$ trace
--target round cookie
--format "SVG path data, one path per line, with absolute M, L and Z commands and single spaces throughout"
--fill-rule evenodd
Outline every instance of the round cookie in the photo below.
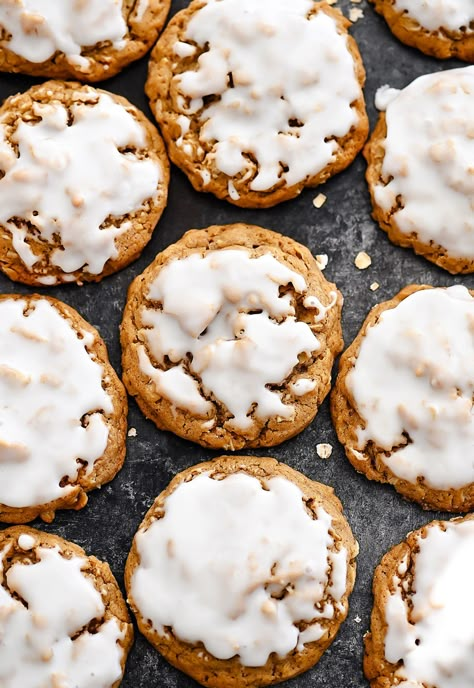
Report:
M 474 6 L 470 0 L 405 0 L 371 0 L 374 4 L 376 11 L 384 17 L 394 35 L 405 44 L 417 48 L 426 54 L 439 58 L 457 58 L 470 62 L 474 61 Z
M 87 492 L 111 480 L 122 467 L 125 455 L 127 400 L 125 390 L 109 362 L 105 345 L 98 332 L 67 305 L 54 299 L 38 296 L 0 295 L 0 468 L 0 521 L 11 523 L 25 523 L 39 516 L 46 522 L 52 521 L 57 509 L 82 509 L 87 502 Z
M 24 93 L 8 98 L 0 109 L 0 267 L 11 279 L 32 285 L 47 286 L 63 282 L 96 281 L 124 267 L 136 259 L 149 240 L 166 204 L 169 175 L 169 165 L 163 143 L 155 127 L 123 97 L 76 83 L 51 81 L 33 87 Z
M 133 641 L 133 629 L 123 597 L 108 564 L 86 554 L 82 548 L 57 536 L 26 527 L 17 526 L 0 531 L 0 682 L 1 688 L 23 688 L 77 686 L 81 688 L 118 688 L 122 678 L 128 653 Z
M 474 639 L 472 570 L 474 563 L 474 516 L 449 521 L 434 521 L 417 531 L 410 533 L 405 541 L 391 549 L 383 558 L 376 570 L 373 583 L 374 605 L 371 620 L 371 632 L 365 636 L 364 671 L 373 688 L 388 688 L 393 685 L 402 688 L 420 688 L 431 686 L 438 688 L 452 688 L 471 685 L 474 677 L 474 660 L 472 650 Z
M 21 73 L 52 78 L 72 78 L 87 82 L 101 81 L 117 74 L 127 65 L 143 56 L 155 42 L 164 23 L 170 7 L 170 0 L 66 0 L 39 3 L 33 0 L 15 0 L 0 3 L 0 71 Z
M 207 447 L 235 450 L 243 447 L 272 446 L 294 436 L 310 423 L 330 388 L 332 364 L 343 345 L 340 322 L 342 298 L 334 285 L 326 281 L 309 251 L 293 240 L 265 229 L 243 224 L 189 231 L 177 242 L 158 255 L 155 260 L 131 285 L 121 328 L 123 379 L 130 394 L 135 397 L 144 414 L 160 427 Z
M 172 161 L 186 173 L 195 189 L 214 193 L 218 197 L 243 207 L 267 207 L 295 197 L 306 187 L 315 187 L 347 167 L 361 149 L 368 135 L 368 123 L 362 89 L 366 77 L 356 41 L 346 32 L 350 24 L 338 10 L 312 0 L 238 0 L 195 0 L 171 20 L 152 52 L 146 89 L 152 109 L 160 125 Z
M 364 151 L 368 166 L 366 175 L 373 205 L 373 217 L 394 243 L 404 247 L 410 247 L 417 253 L 452 273 L 470 273 L 474 271 L 474 179 L 473 175 L 474 145 L 474 66 L 426 75 L 418 78 L 401 91 L 384 87 L 377 92 L 376 103 L 381 112 L 378 122 Z
M 136 616 L 140 631 L 169 662 L 204 685 L 219 688 L 239 688 L 270 685 L 304 672 L 316 663 L 334 638 L 348 611 L 348 598 L 355 580 L 355 559 L 358 547 L 333 490 L 270 458 L 227 456 L 194 466 L 177 475 L 148 512 L 135 537 L 127 562 L 125 576 L 128 600 Z
M 474 465 L 471 458 L 474 441 L 473 395 L 474 391 L 474 294 L 459 284 L 445 289 L 414 285 L 405 288 L 391 300 L 372 309 L 355 340 L 341 357 L 338 377 L 330 399 L 333 421 L 339 438 L 352 465 L 370 479 L 391 484 L 405 497 L 418 502 L 424 508 L 456 512 L 471 511 L 474 507 Z

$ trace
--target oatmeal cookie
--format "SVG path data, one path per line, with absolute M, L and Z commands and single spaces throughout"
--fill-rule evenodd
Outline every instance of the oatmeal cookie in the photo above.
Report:
M 348 598 L 355 580 L 355 559 L 358 547 L 333 490 L 270 458 L 228 456 L 194 466 L 177 475 L 148 512 L 134 539 L 127 563 L 125 576 L 128 598 L 142 633 L 167 660 L 205 686 L 220 688 L 248 688 L 273 684 L 300 674 L 314 665 L 333 640 L 348 611 Z
M 474 62 L 474 5 L 471 0 L 457 0 L 453 2 L 449 0 L 372 0 L 377 12 L 383 16 L 395 36 L 405 44 L 416 48 L 429 55 L 439 58 L 457 58 L 469 62 Z
M 474 595 L 471 576 L 474 550 L 474 516 L 449 521 L 434 521 L 422 528 L 409 534 L 405 541 L 390 550 L 383 558 L 375 573 L 373 586 L 374 604 L 371 621 L 371 631 L 365 639 L 364 671 L 373 688 L 422 688 L 426 686 L 445 688 L 471 685 L 474 674 L 474 657 L 472 651 L 474 640 L 474 623 L 470 611 L 474 605 Z
M 384 87 L 377 93 L 376 103 L 381 112 L 377 125 L 364 151 L 368 166 L 366 175 L 372 200 L 374 218 L 395 244 L 412 249 L 432 262 L 452 273 L 474 273 L 474 123 L 474 66 L 421 76 L 401 91 Z
M 371 310 L 357 337 L 341 358 L 338 378 L 331 397 L 332 416 L 338 436 L 352 465 L 370 479 L 391 484 L 405 497 L 418 502 L 424 508 L 456 512 L 471 511 L 474 507 L 474 465 L 472 459 L 474 440 L 473 400 L 474 396 L 474 294 L 459 284 L 445 289 L 414 285 L 405 288 L 391 300 L 380 304 Z
M 208 447 L 232 449 L 275 445 L 297 434 L 311 422 L 330 387 L 332 364 L 342 345 L 340 318 L 342 298 L 334 285 L 326 281 L 309 251 L 293 240 L 265 229 L 243 224 L 189 231 L 177 242 L 158 255 L 153 263 L 131 284 L 121 329 L 124 382 L 144 413 L 160 427 Z
M 0 71 L 64 79 L 71 78 L 86 82 L 96 82 L 114 76 L 130 63 L 143 56 L 153 44 L 163 26 L 170 7 L 170 0 L 56 0 L 39 3 L 32 0 L 9 0 L 0 3 Z
M 361 149 L 369 131 L 362 88 L 366 78 L 356 41 L 346 32 L 350 24 L 337 9 L 309 0 L 233 0 L 195 0 L 171 20 L 152 53 L 146 90 L 153 110 L 165 138 L 172 161 L 186 173 L 195 188 L 244 207 L 267 207 L 295 197 L 306 187 L 316 187 L 350 164 Z
M 169 175 L 169 165 L 162 140 L 154 126 L 132 105 L 122 97 L 76 83 L 51 81 L 32 88 L 24 93 L 8 98 L 0 109 L 0 267 L 11 279 L 32 285 L 47 286 L 63 282 L 97 281 L 134 261 L 149 240 L 166 204 Z
M 25 523 L 39 516 L 46 521 L 52 521 L 57 509 L 81 509 L 87 502 L 87 492 L 111 480 L 122 466 L 125 454 L 127 400 L 124 388 L 109 362 L 105 345 L 96 330 L 78 315 L 74 309 L 55 299 L 38 296 L 0 295 L 0 462 L 0 521 L 11 523 Z
M 0 671 L 0 685 L 4 688 L 35 688 L 40 685 L 60 688 L 65 685 L 86 688 L 119 688 L 128 652 L 133 642 L 133 630 L 124 599 L 108 565 L 92 556 L 87 556 L 82 548 L 57 536 L 22 526 L 15 526 L 0 532 Z

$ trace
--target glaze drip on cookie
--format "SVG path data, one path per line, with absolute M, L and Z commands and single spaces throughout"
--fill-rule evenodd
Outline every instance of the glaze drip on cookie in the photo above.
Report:
M 114 48 L 121 48 L 128 31 L 127 25 L 122 14 L 122 0 L 52 0 L 11 0 L 0 3 L 0 26 L 4 35 L 0 44 L 30 62 L 40 63 L 52 58 L 57 51 L 66 55 L 66 60 L 77 68 L 88 68 L 90 59 L 82 54 L 83 48 L 105 42 L 110 42 Z
M 354 60 L 347 46 L 347 38 L 339 32 L 335 20 L 323 12 L 311 14 L 314 4 L 311 0 L 231 0 L 208 0 L 190 20 L 186 30 L 186 40 L 174 44 L 175 53 L 181 56 L 196 46 L 208 48 L 199 58 L 197 71 L 185 71 L 173 77 L 174 86 L 182 96 L 180 120 L 182 136 L 177 146 L 189 146 L 187 115 L 197 113 L 201 124 L 199 139 L 213 147 L 207 154 L 219 171 L 231 177 L 253 174 L 253 159 L 258 169 L 249 186 L 252 191 L 267 191 L 284 180 L 287 185 L 294 185 L 318 173 L 333 160 L 338 146 L 335 138 L 346 136 L 360 118 L 352 104 L 362 95 L 355 72 Z M 207 106 L 204 99 L 210 96 L 213 100 Z
M 395 683 L 398 688 L 433 686 L 437 688 L 466 688 L 474 683 L 474 658 L 472 650 L 474 643 L 474 627 L 472 621 L 474 613 L 474 597 L 472 583 L 472 573 L 474 566 L 474 521 L 467 520 L 462 522 L 444 522 L 431 524 L 423 536 L 417 534 L 413 562 L 412 579 L 407 579 L 403 570 L 393 578 L 391 592 L 386 597 L 384 610 L 387 626 L 385 638 L 385 659 L 396 666 L 401 662 L 394 675 L 400 682 Z
M 305 307 L 313 310 L 315 323 L 328 311 L 315 296 L 306 295 L 307 286 L 304 278 L 281 263 L 269 253 L 252 258 L 247 250 L 208 251 L 204 256 L 196 253 L 166 264 L 150 286 L 147 297 L 153 308 L 143 307 L 141 315 L 143 326 L 142 335 L 147 345 L 139 348 L 139 359 L 142 372 L 150 376 L 160 393 L 177 406 L 203 416 L 212 413 L 213 405 L 208 399 L 210 394 L 226 407 L 231 416 L 229 426 L 241 431 L 253 426 L 251 412 L 262 419 L 277 415 L 288 420 L 295 411 L 292 405 L 283 402 L 281 391 L 271 387 L 281 385 L 297 365 L 302 354 L 308 357 L 319 350 L 320 344 L 309 323 L 297 320 L 294 299 L 291 293 L 281 293 L 282 288 L 290 284 L 297 295 L 306 296 Z M 164 368 L 166 359 L 170 363 L 165 370 L 152 365 L 147 349 L 156 363 Z M 305 383 L 300 383 L 298 392 L 305 394 Z M 306 393 L 316 386 L 306 385 Z
M 367 329 L 352 369 L 347 373 L 346 384 L 363 425 L 356 429 L 358 443 L 350 452 L 367 451 L 369 442 L 378 447 L 380 460 L 397 476 L 413 483 L 420 479 L 431 488 L 446 490 L 462 487 L 474 482 L 474 465 L 472 459 L 472 449 L 474 445 L 474 417 L 473 406 L 474 384 L 474 299 L 465 287 L 459 285 L 444 289 L 423 289 L 411 294 L 394 307 L 382 312 L 375 323 Z
M 108 443 L 109 429 L 106 416 L 114 411 L 112 398 L 103 387 L 104 368 L 88 352 L 96 343 L 93 335 L 88 332 L 77 332 L 66 318 L 47 299 L 38 299 L 27 303 L 24 299 L 5 299 L 0 302 L 0 397 L 2 401 L 0 412 L 0 504 L 18 508 L 40 505 L 65 497 L 74 490 L 72 485 L 83 465 L 86 475 L 92 471 L 96 460 L 103 455 Z
M 419 239 L 426 246 L 426 250 L 417 249 L 423 253 L 433 253 L 433 248 L 428 248 L 434 243 L 442 254 L 446 253 L 454 259 L 474 262 L 474 66 L 419 77 L 402 91 L 384 90 L 378 94 L 377 105 L 386 112 L 386 136 L 382 143 L 384 154 L 380 179 L 372 185 L 373 201 L 384 213 L 383 222 L 394 223 L 405 239 L 403 242 L 395 237 L 397 243 L 408 243 Z
M 31 688 L 35 686 L 98 688 L 111 688 L 122 676 L 122 662 L 124 658 L 125 624 L 106 611 L 106 606 L 91 577 L 89 561 L 86 556 L 66 555 L 60 546 L 42 546 L 30 533 L 20 533 L 17 542 L 4 531 L 8 543 L 0 550 L 0 683 L 3 688 Z M 28 559 L 17 550 L 28 550 Z M 13 563 L 8 560 L 14 556 Z
M 406 12 L 407 15 L 417 21 L 422 28 L 429 31 L 434 31 L 442 29 L 454 32 L 460 32 L 461 30 L 466 34 L 473 33 L 472 25 L 474 21 L 474 5 L 472 0 L 394 0 L 394 6 L 396 10 Z
M 35 245 L 38 241 L 50 248 L 49 263 L 67 275 L 81 269 L 93 275 L 101 274 L 107 261 L 118 257 L 116 240 L 132 227 L 126 216 L 142 208 L 145 202 L 150 203 L 157 194 L 157 188 L 165 175 L 157 161 L 140 155 L 148 144 L 146 130 L 124 106 L 105 93 L 84 89 L 71 93 L 72 104 L 68 107 L 54 99 L 51 103 L 33 102 L 31 117 L 19 120 L 12 131 L 7 111 L 0 122 L 0 168 L 4 174 L 0 181 L 0 222 L 11 235 L 14 248 L 27 270 L 34 270 L 45 258 Z M 37 281 L 53 285 L 57 279 L 47 275 Z
M 133 573 L 129 591 L 141 616 L 151 621 L 154 630 L 162 636 L 170 626 L 177 639 L 194 644 L 201 642 L 212 656 L 224 660 L 237 656 L 243 666 L 263 667 L 273 652 L 281 658 L 294 651 L 303 652 L 305 644 L 319 640 L 325 635 L 328 623 L 344 610 L 349 555 L 346 549 L 336 544 L 331 516 L 319 505 L 313 516 L 306 508 L 302 491 L 287 478 L 276 476 L 262 481 L 243 472 L 225 476 L 202 473 L 180 484 L 163 502 L 163 517 L 140 529 L 135 541 L 140 563 Z

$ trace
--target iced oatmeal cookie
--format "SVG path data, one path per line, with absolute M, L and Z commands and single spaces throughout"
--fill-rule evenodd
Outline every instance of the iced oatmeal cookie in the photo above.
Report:
M 153 110 L 165 138 L 172 161 L 185 172 L 196 189 L 210 192 L 234 204 L 246 207 L 267 207 L 295 197 L 306 187 L 315 187 L 350 164 L 361 149 L 369 131 L 362 89 L 366 76 L 357 46 L 347 31 L 349 23 L 338 10 L 312 0 L 240 0 L 195 0 L 171 20 L 152 53 L 146 90 Z
M 105 345 L 96 330 L 67 305 L 54 299 L 37 296 L 0 296 L 0 459 L 0 522 L 25 523 L 39 516 L 46 521 L 52 521 L 57 509 L 81 509 L 87 502 L 87 492 L 111 480 L 123 465 L 125 453 L 127 399 L 124 388 L 109 362 Z
M 434 521 L 422 528 L 409 534 L 406 540 L 389 551 L 376 569 L 373 586 L 374 604 L 371 621 L 371 632 L 366 636 L 364 669 L 372 688 L 453 688 L 472 685 L 474 674 L 474 623 L 471 611 L 474 607 L 474 594 L 471 574 L 474 564 L 474 516 L 448 521 Z
M 332 364 L 342 345 L 340 318 L 342 298 L 334 285 L 325 280 L 309 250 L 293 240 L 265 229 L 243 224 L 188 231 L 181 240 L 158 255 L 154 262 L 131 284 L 121 329 L 124 382 L 144 413 L 160 427 L 208 447 L 238 449 L 247 446 L 272 446 L 294 436 L 310 423 L 329 390 Z
M 457 58 L 470 62 L 474 61 L 474 5 L 472 0 L 372 0 L 376 9 L 385 19 L 394 35 L 405 44 L 416 48 L 429 55 L 439 58 Z
M 334 491 L 271 458 L 224 457 L 192 467 L 177 475 L 151 507 L 135 537 L 127 563 L 125 576 L 128 598 L 142 633 L 167 660 L 205 686 L 220 688 L 248 688 L 273 684 L 300 674 L 314 665 L 333 640 L 348 611 L 348 598 L 355 580 L 355 560 L 358 548 Z
M 381 113 L 374 131 L 364 151 L 368 166 L 366 175 L 372 200 L 374 218 L 394 243 L 404 247 L 410 247 L 417 253 L 452 273 L 472 273 L 474 267 L 474 66 L 421 76 L 400 91 L 385 86 L 377 92 L 376 103 Z
M 115 75 L 131 62 L 143 56 L 154 43 L 164 23 L 170 7 L 170 0 L 52 0 L 40 2 L 36 0 L 3 0 L 0 4 L 0 71 L 21 73 L 52 78 L 72 78 L 87 82 L 101 81 Z
M 474 464 L 471 456 L 474 443 L 474 294 L 461 285 L 445 288 L 434 288 L 423 286 L 408 286 L 392 299 L 373 308 L 354 341 L 341 358 L 338 377 L 331 398 L 333 420 L 340 440 L 352 465 L 370 479 L 392 484 L 404 497 L 418 502 L 425 508 L 456 512 L 471 511 L 474 507 Z
M 15 526 L 0 532 L 0 674 L 0 685 L 4 688 L 35 688 L 39 686 L 94 688 L 118 688 L 122 679 L 127 655 L 133 641 L 133 630 L 124 599 L 108 565 L 92 556 L 87 556 L 82 548 L 57 536 L 22 526 Z
M 0 109 L 0 267 L 11 279 L 32 285 L 47 286 L 63 282 L 96 281 L 126 266 L 137 257 L 148 242 L 166 204 L 169 175 L 169 165 L 162 140 L 155 127 L 132 105 L 122 97 L 73 82 L 50 81 L 7 99 Z

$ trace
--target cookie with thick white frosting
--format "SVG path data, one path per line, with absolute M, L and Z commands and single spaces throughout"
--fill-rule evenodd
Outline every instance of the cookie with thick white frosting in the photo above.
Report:
M 471 273 L 474 269 L 474 66 L 420 76 L 401 91 L 384 87 L 377 92 L 376 103 L 381 113 L 377 124 L 364 152 L 368 165 L 366 174 L 373 206 L 373 216 L 395 244 L 408 247 L 452 273 Z
M 270 458 L 227 456 L 194 466 L 178 474 L 149 510 L 134 539 L 127 563 L 125 577 L 128 599 L 143 634 L 168 661 L 206 686 L 232 688 L 270 685 L 302 673 L 316 663 L 334 638 L 348 611 L 348 598 L 355 580 L 355 559 L 358 547 L 333 490 Z
M 390 550 L 383 558 L 375 573 L 373 586 L 374 604 L 371 620 L 371 631 L 365 638 L 364 671 L 373 688 L 422 688 L 429 686 L 440 688 L 463 688 L 472 685 L 474 680 L 474 656 L 472 650 L 474 639 L 472 570 L 474 565 L 474 516 L 449 521 L 434 521 L 422 528 L 409 534 L 405 541 Z
M 4 688 L 35 688 L 39 686 L 94 688 L 118 688 L 122 678 L 128 653 L 133 641 L 133 629 L 123 597 L 108 564 L 86 554 L 82 548 L 57 536 L 22 526 L 15 526 L 0 532 L 0 672 L 0 685 Z
M 111 480 L 123 465 L 125 453 L 127 399 L 124 388 L 109 362 L 105 345 L 98 332 L 66 304 L 51 298 L 36 296 L 0 295 L 0 470 L 0 522 L 25 523 L 39 516 L 46 521 L 52 521 L 57 509 L 81 509 L 87 502 L 87 492 Z
M 124 381 L 130 394 L 134 396 L 143 412 L 161 428 L 208 447 L 238 449 L 247 446 L 272 446 L 294 436 L 310 423 L 329 390 L 333 360 L 342 347 L 340 316 L 342 297 L 334 285 L 325 280 L 309 250 L 285 236 L 255 226 L 236 224 L 189 231 L 177 242 L 158 255 L 153 263 L 131 284 L 121 329 Z
M 356 43 L 347 31 L 349 23 L 338 10 L 312 0 L 202 0 L 195 0 L 171 20 L 152 53 L 146 90 L 167 144 L 171 160 L 185 172 L 196 189 L 210 192 L 234 204 L 246 207 L 268 207 L 297 196 L 305 187 L 315 187 L 350 164 L 361 149 L 369 131 L 362 89 L 365 73 Z
M 169 166 L 163 142 L 156 129 L 141 112 L 122 97 L 73 82 L 50 81 L 7 99 L 0 109 L 0 267 L 11 279 L 33 285 L 48 286 L 63 282 L 95 281 L 124 267 L 136 258 L 148 242 L 166 204 L 169 175 Z
M 370 479 L 392 484 L 404 497 L 418 502 L 425 508 L 456 512 L 471 511 L 474 507 L 474 464 L 472 459 L 474 443 L 474 293 L 460 285 L 447 288 L 433 288 L 425 286 L 408 286 L 391 300 L 380 304 L 371 310 L 357 337 L 341 358 L 338 377 L 331 398 L 333 420 L 340 440 L 352 465 Z
M 66 0 L 42 2 L 35 0 L 7 0 L 0 3 L 0 71 L 21 73 L 52 78 L 72 78 L 87 82 L 101 81 L 115 75 L 127 65 L 141 57 L 151 48 L 163 26 L 170 7 L 170 0 Z
M 474 5 L 471 0 L 371 0 L 374 4 L 376 9 L 385 19 L 394 35 L 405 44 L 416 48 L 429 55 L 439 58 L 457 58 L 470 62 L 474 61 Z

